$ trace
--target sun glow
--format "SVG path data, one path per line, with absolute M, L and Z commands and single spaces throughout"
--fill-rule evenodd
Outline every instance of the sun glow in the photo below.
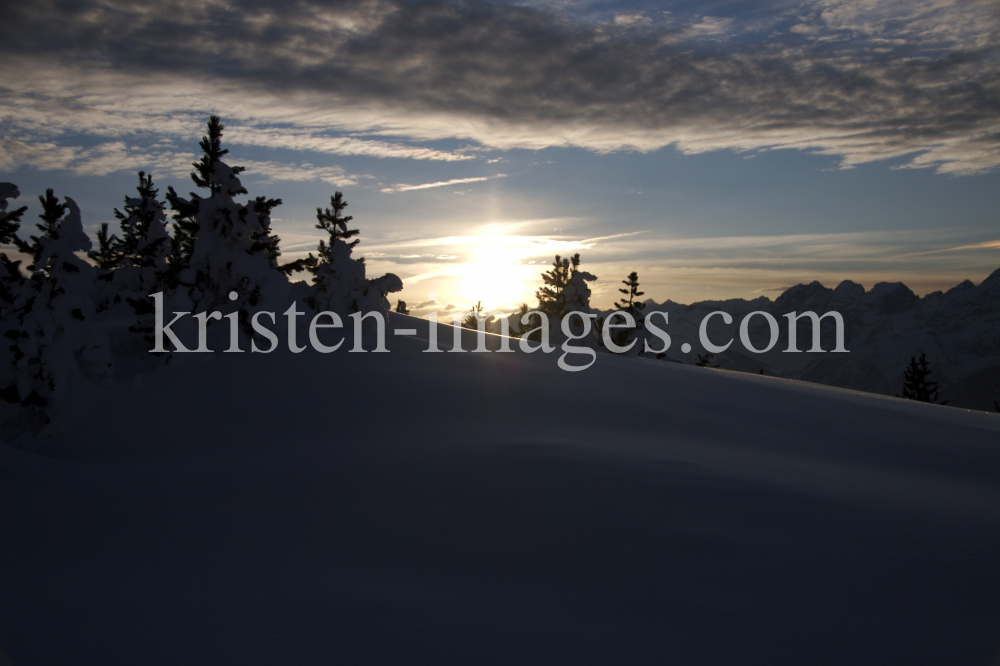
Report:
M 486 243 L 477 247 L 473 259 L 459 269 L 461 296 L 472 304 L 481 301 L 484 308 L 489 310 L 516 305 L 531 298 L 530 280 L 537 281 L 537 269 L 533 266 L 526 266 L 519 263 L 524 253 L 521 248 L 505 246 L 500 238 L 496 242 Z
M 369 247 L 369 253 L 384 256 L 404 251 L 403 257 L 418 273 L 403 279 L 406 286 L 401 299 L 411 301 L 410 308 L 420 316 L 436 307 L 455 306 L 466 312 L 479 301 L 487 312 L 500 310 L 512 311 L 523 303 L 534 305 L 537 301 L 535 293 L 542 283 L 541 273 L 549 269 L 551 259 L 556 253 L 565 256 L 589 247 L 600 238 L 579 240 L 540 235 L 524 235 L 508 232 L 521 224 L 496 224 L 479 226 L 476 234 L 413 240 L 402 244 Z

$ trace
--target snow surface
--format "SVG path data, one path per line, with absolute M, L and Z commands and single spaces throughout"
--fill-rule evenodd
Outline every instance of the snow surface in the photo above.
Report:
M 0 444 L 0 644 L 13 664 L 907 664 L 989 664 L 1000 648 L 1000 416 L 919 403 L 776 378 L 602 354 L 585 373 L 560 372 L 553 353 L 426 353 L 427 321 L 392 314 L 386 353 L 314 353 L 176 355 L 172 365 L 144 373 L 120 366 L 113 381 L 76 395 L 54 436 L 31 451 Z M 417 328 L 416 338 L 392 336 L 392 328 Z M 438 338 L 445 349 L 452 333 L 443 326 Z M 474 332 L 464 332 L 464 348 L 474 349 Z

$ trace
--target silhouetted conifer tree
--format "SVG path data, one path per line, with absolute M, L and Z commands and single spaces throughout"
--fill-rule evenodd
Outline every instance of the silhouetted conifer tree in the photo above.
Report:
M 3 308 L 4 336 L 13 343 L 3 352 L 1 397 L 6 400 L 30 408 L 46 408 L 36 414 L 42 424 L 47 423 L 51 413 L 65 399 L 68 389 L 83 376 L 106 377 L 113 371 L 109 342 L 102 329 L 91 322 L 96 307 L 91 296 L 95 285 L 96 269 L 77 255 L 92 249 L 92 241 L 83 230 L 79 207 L 68 197 L 61 203 L 50 188 L 39 200 L 42 205 L 41 222 L 36 225 L 42 233 L 24 241 L 10 231 L 11 239 L 20 251 L 31 256 L 31 277 L 26 279 L 19 275 L 19 262 L 2 261 L 5 302 Z
M 126 197 L 123 210 L 114 209 L 114 215 L 119 221 L 121 236 L 117 246 L 120 257 L 120 265 L 147 268 L 162 268 L 164 260 L 169 253 L 170 239 L 165 228 L 166 217 L 164 203 L 158 199 L 158 191 L 153 185 L 152 176 L 140 170 L 137 190 L 139 197 Z
M 330 198 L 331 208 L 323 209 L 317 208 L 317 223 L 316 228 L 327 231 L 330 236 L 330 246 L 332 247 L 334 240 L 342 240 L 352 249 L 359 244 L 360 239 L 348 240 L 360 234 L 358 229 L 348 229 L 348 223 L 353 220 L 353 215 L 343 216 L 342 213 L 348 204 L 344 201 L 342 192 L 338 191 Z M 321 259 L 326 257 L 320 252 Z
M 471 314 L 462 321 L 462 327 L 474 330 L 478 330 L 478 322 L 482 315 L 483 309 L 481 302 L 480 300 L 472 309 Z
M 19 197 L 20 193 L 17 187 L 11 183 L 0 183 L 0 244 L 9 244 L 13 242 L 20 227 L 20 219 L 27 209 L 27 205 L 14 210 L 7 211 L 8 204 L 6 199 L 11 199 Z
M 556 255 L 552 270 L 542 274 L 544 286 L 535 293 L 539 301 L 538 310 L 557 320 L 572 311 L 590 312 L 589 299 L 591 292 L 586 283 L 597 279 L 596 276 L 579 269 L 581 261 L 578 253 L 566 259 Z
M 253 205 L 257 218 L 262 230 L 250 232 L 253 242 L 250 249 L 250 253 L 266 252 L 271 267 L 279 270 L 288 275 L 292 274 L 290 269 L 286 271 L 284 266 L 278 264 L 278 259 L 281 255 L 280 246 L 280 238 L 272 233 L 270 226 L 270 216 L 273 209 L 283 203 L 281 199 L 269 199 L 263 196 L 259 196 L 254 201 Z
M 925 353 L 921 353 L 919 361 L 912 356 L 909 365 L 904 372 L 904 382 L 901 397 L 918 401 L 945 405 L 948 401 L 938 402 L 938 382 L 930 379 L 931 371 Z
M 13 303 L 15 296 L 19 290 L 25 283 L 26 279 L 20 269 L 21 261 L 12 261 L 7 257 L 6 253 L 0 253 L 0 301 L 1 303 L 0 310 L 4 310 Z
M 533 334 L 526 339 L 533 341 L 541 341 L 541 331 L 537 330 L 541 326 L 540 315 L 534 313 L 528 317 L 527 323 L 522 323 L 522 317 L 528 314 L 531 310 L 527 303 L 523 303 L 511 317 L 511 335 L 515 337 L 523 337 L 527 331 L 535 330 Z
M 55 195 L 53 189 L 47 189 L 44 196 L 39 195 L 39 201 L 42 205 L 43 212 L 39 216 L 41 223 L 36 223 L 36 227 L 42 232 L 41 236 L 31 235 L 28 241 L 24 241 L 15 236 L 13 241 L 20 251 L 31 256 L 31 263 L 28 267 L 29 270 L 35 271 L 44 269 L 41 260 L 47 242 L 41 239 L 54 240 L 59 239 L 59 226 L 69 207 L 68 203 L 61 203 Z
M 0 183 L 0 244 L 13 244 L 17 245 L 20 241 L 16 233 L 20 227 L 20 219 L 27 210 L 27 206 L 23 206 L 17 209 L 8 211 L 8 199 L 18 198 L 20 193 L 17 187 L 11 183 Z M 25 277 L 20 270 L 21 261 L 11 261 L 5 253 L 0 253 L 0 312 L 4 312 L 13 302 L 15 294 L 25 281 Z
M 538 310 L 551 317 L 560 318 L 566 313 L 565 298 L 563 292 L 570 279 L 572 272 L 576 270 L 580 263 L 580 256 L 577 252 L 572 258 L 563 258 L 556 254 L 552 270 L 542 273 L 543 287 L 536 291 L 536 297 L 538 301 Z
M 171 239 L 167 231 L 167 220 L 164 202 L 159 199 L 151 174 L 138 171 L 137 197 L 125 196 L 122 210 L 114 209 L 114 215 L 118 219 L 121 238 L 115 240 L 114 247 L 118 260 L 109 268 L 114 268 L 113 273 L 99 277 L 112 283 L 100 305 L 105 306 L 124 300 L 131 306 L 137 318 L 130 331 L 143 333 L 147 341 L 153 342 L 153 305 L 149 298 L 150 294 L 167 291 L 178 286 L 178 272 L 184 265 L 167 265 L 171 252 Z M 109 264 L 100 260 L 105 242 L 101 237 L 107 233 L 104 228 L 98 236 L 100 250 L 90 253 L 98 265 L 107 268 Z
M 317 208 L 317 221 L 316 228 L 327 232 L 329 236 L 328 242 L 321 239 L 315 257 L 310 253 L 308 257 L 300 261 L 302 266 L 314 276 L 314 292 L 308 301 L 311 307 L 345 313 L 378 309 L 385 311 L 389 308 L 384 296 L 402 290 L 402 281 L 395 275 L 390 273 L 375 279 L 366 279 L 364 257 L 352 258 L 352 250 L 360 241 L 354 237 L 359 233 L 359 229 L 349 229 L 348 224 L 354 217 L 342 215 L 348 204 L 339 190 L 330 199 L 330 208 Z
M 231 197 L 248 193 L 237 177 L 246 168 L 226 164 L 221 160 L 229 151 L 221 147 L 224 126 L 218 116 L 212 115 L 207 124 L 208 133 L 200 140 L 202 154 L 198 162 L 192 164 L 196 168 L 190 175 L 195 185 L 209 191 L 209 197 L 202 197 L 192 192 L 189 200 L 180 196 L 169 186 L 166 197 L 174 213 L 174 232 L 171 244 L 170 263 L 176 272 L 190 265 L 203 221 L 199 215 L 204 204 L 218 195 L 224 197 L 215 202 L 219 208 L 210 212 L 211 222 L 221 236 L 237 236 L 241 233 L 233 228 L 242 224 L 249 226 L 247 236 L 253 241 L 260 239 L 259 245 L 250 244 L 249 254 L 266 251 L 269 257 L 277 255 L 276 239 L 271 243 L 268 229 L 261 225 L 261 229 L 253 228 L 259 225 L 258 212 L 264 212 L 269 227 L 269 215 L 272 208 L 280 204 L 281 200 L 259 197 L 249 206 L 239 206 L 231 202 Z M 230 208 L 227 215 L 221 208 Z
M 638 332 L 643 326 L 643 311 L 646 304 L 635 300 L 645 293 L 638 290 L 639 284 L 637 272 L 633 271 L 622 282 L 627 288 L 620 288 L 619 292 L 624 295 L 614 306 L 617 311 L 626 312 L 632 316 L 636 324 L 636 329 L 623 328 L 614 330 L 611 337 L 618 346 L 626 346 L 630 337 Z
M 198 162 L 194 164 L 196 171 L 191 173 L 191 177 L 196 186 L 210 190 L 211 195 L 221 191 L 223 184 L 217 177 L 216 166 L 222 161 L 222 157 L 229 153 L 228 149 L 221 149 L 221 140 L 224 128 L 219 117 L 212 114 L 207 124 L 208 135 L 202 137 L 199 145 L 204 152 Z M 237 175 L 245 170 L 244 166 L 231 167 L 232 174 Z M 242 192 L 233 192 L 246 194 L 246 190 Z
M 645 307 L 645 303 L 638 302 L 636 299 L 645 293 L 638 291 L 639 284 L 637 273 L 633 270 L 622 283 L 628 288 L 624 289 L 620 288 L 618 291 L 629 298 L 622 297 L 615 305 L 616 310 L 628 312 L 639 322 L 642 317 L 642 313 Z
M 717 368 L 721 367 L 717 364 L 713 366 L 711 365 L 715 360 L 714 354 L 708 353 L 703 355 L 701 354 L 698 355 L 698 362 L 695 364 L 699 367 L 711 367 Z
M 244 331 L 249 334 L 249 318 L 255 311 L 267 310 L 266 304 L 273 303 L 275 308 L 285 301 L 290 288 L 287 278 L 277 270 L 278 239 L 270 233 L 270 212 L 281 200 L 259 197 L 240 204 L 234 197 L 248 193 L 238 177 L 246 169 L 228 164 L 222 160 L 229 152 L 220 146 L 224 128 L 218 117 L 212 116 L 207 124 L 207 134 L 200 142 L 202 154 L 190 176 L 195 185 L 208 191 L 208 196 L 191 193 L 188 199 L 180 197 L 172 188 L 168 188 L 167 199 L 175 215 L 174 236 L 171 250 L 169 276 L 172 287 L 165 295 L 164 307 L 192 311 L 216 309 L 224 314 L 236 311 Z M 235 291 L 235 301 L 229 297 Z
M 98 268 L 104 271 L 112 271 L 119 265 L 121 258 L 120 248 L 121 244 L 117 235 L 109 233 L 109 223 L 106 222 L 101 224 L 100 230 L 96 234 L 98 241 L 98 249 L 88 252 L 88 257 L 94 260 Z
M 175 213 L 174 232 L 172 242 L 171 263 L 178 267 L 187 266 L 193 253 L 195 240 L 200 224 L 197 218 L 201 197 L 193 193 L 190 200 L 180 197 L 170 185 L 166 197 Z M 222 184 L 216 173 L 216 166 L 222 163 L 222 157 L 230 151 L 220 148 L 224 127 L 219 116 L 211 115 L 207 125 L 208 134 L 202 138 L 199 144 L 203 152 L 199 161 L 193 164 L 196 170 L 189 175 L 197 187 L 208 189 L 212 196 L 221 191 Z M 245 167 L 230 167 L 230 172 L 233 177 L 244 171 Z M 232 194 L 246 194 L 246 190 L 239 186 Z
M 341 215 L 348 204 L 343 198 L 343 193 L 337 190 L 330 200 L 331 207 L 325 209 L 317 207 L 316 212 L 317 222 L 315 228 L 325 231 L 329 234 L 329 244 L 325 239 L 320 240 L 317 250 L 318 256 L 314 257 L 311 252 L 307 257 L 288 264 L 285 266 L 296 266 L 295 270 L 308 270 L 316 279 L 322 264 L 331 264 L 333 260 L 333 252 L 338 240 L 347 246 L 348 252 L 360 243 L 359 238 L 349 242 L 347 240 L 359 234 L 359 229 L 348 229 L 348 224 L 354 217 Z M 364 265 L 364 257 L 353 259 Z

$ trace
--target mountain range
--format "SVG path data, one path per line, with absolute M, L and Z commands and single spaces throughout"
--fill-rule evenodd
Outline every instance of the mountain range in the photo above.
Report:
M 734 318 L 728 326 L 718 314 L 706 326 L 710 341 L 721 347 L 731 338 L 734 342 L 711 363 L 725 369 L 767 374 L 894 396 L 901 391 L 904 371 L 911 358 L 925 354 L 932 370 L 931 379 L 939 382 L 940 398 L 952 406 L 992 411 L 1000 395 L 1000 268 L 978 285 L 967 280 L 945 292 L 936 291 L 920 297 L 902 283 L 878 283 L 870 290 L 848 280 L 831 289 L 817 282 L 792 286 L 773 301 L 766 297 L 699 302 L 688 305 L 647 300 L 645 311 L 668 312 L 668 324 L 663 327 L 673 339 L 665 358 L 692 364 L 704 349 L 699 342 L 699 325 L 710 312 L 723 310 Z M 788 353 L 788 313 L 810 312 L 822 315 L 833 310 L 843 316 L 846 353 L 834 353 L 835 323 L 831 316 L 822 321 L 822 353 L 808 353 L 813 340 L 808 319 L 797 322 L 797 346 L 801 353 Z M 766 353 L 751 353 L 741 342 L 739 332 L 740 321 L 752 312 L 769 312 L 778 323 L 779 339 Z M 748 323 L 749 338 L 757 350 L 768 347 L 771 326 L 763 315 L 754 315 Z M 681 351 L 683 341 L 693 345 L 687 355 Z M 650 339 L 651 346 L 659 348 L 659 340 Z

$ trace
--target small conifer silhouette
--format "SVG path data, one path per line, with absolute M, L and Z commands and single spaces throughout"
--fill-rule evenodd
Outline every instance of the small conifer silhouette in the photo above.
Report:
M 615 310 L 629 312 L 638 322 L 641 318 L 642 312 L 645 307 L 645 303 L 638 302 L 636 299 L 640 296 L 644 295 L 644 292 L 638 291 L 639 284 L 637 272 L 633 271 L 622 282 L 627 288 L 620 288 L 618 291 L 628 297 L 627 299 L 623 296 L 615 305 Z
M 646 304 L 636 300 L 645 293 L 638 290 L 639 284 L 637 272 L 632 271 L 622 283 L 627 288 L 619 288 L 619 292 L 624 295 L 618 302 L 614 303 L 615 312 L 624 312 L 630 315 L 635 323 L 635 329 L 621 328 L 612 329 L 610 336 L 613 343 L 620 347 L 626 346 L 630 337 L 643 327 L 643 314 Z M 605 318 L 597 318 L 594 332 L 599 346 L 604 347 L 603 335 L 606 326 L 613 317 L 614 313 Z M 613 323 L 617 325 L 624 323 L 624 318 L 618 316 Z M 659 354 L 656 358 L 663 358 Z
M 715 360 L 715 355 L 711 353 L 704 354 L 698 354 L 698 362 L 695 364 L 699 367 L 709 367 L 720 368 L 719 364 L 711 365 Z
M 918 401 L 945 405 L 947 401 L 938 402 L 938 382 L 930 379 L 931 369 L 925 353 L 921 353 L 919 360 L 913 357 L 904 373 L 904 381 L 902 393 L 896 396 Z
M 469 329 L 477 330 L 479 319 L 482 317 L 483 307 L 480 300 L 472 309 L 471 314 L 462 321 L 462 327 Z

